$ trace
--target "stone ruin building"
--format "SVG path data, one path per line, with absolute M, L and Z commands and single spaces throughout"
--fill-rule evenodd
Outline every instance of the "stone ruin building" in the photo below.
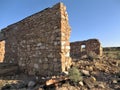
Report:
M 6 63 L 16 63 L 19 65 L 20 69 L 24 70 L 24 72 L 30 75 L 36 75 L 34 74 L 43 75 L 51 75 L 59 73 L 65 71 L 70 65 L 70 41 L 69 43 L 70 32 L 71 30 L 68 21 L 68 16 L 66 11 L 66 7 L 61 3 L 58 3 L 52 7 L 44 10 L 26 18 L 14 24 L 7 27 L 0 32 L 0 57 L 1 60 L 0 61 Z
M 70 45 L 71 49 L 70 50 L 70 56 L 73 58 L 79 58 L 83 56 L 84 55 L 86 55 L 90 53 L 91 52 L 93 52 L 97 55 L 102 56 L 102 48 L 100 43 L 99 40 L 95 39 L 88 39 L 90 40 L 81 41 L 71 42 Z
M 66 7 L 61 3 L 59 3 L 50 8 L 44 9 L 44 10 L 26 18 L 1 30 L 0 33 L 0 62 L 3 63 L 14 63 L 18 65 L 21 71 L 22 71 L 29 75 L 39 75 L 43 76 L 50 75 L 55 75 L 59 73 L 67 70 L 70 66 L 71 65 L 70 48 L 71 47 L 71 54 L 72 56 L 76 55 L 80 55 L 81 51 L 81 45 L 86 45 L 86 48 L 85 48 L 87 52 L 91 50 L 96 52 L 98 54 L 102 54 L 98 51 L 100 51 L 100 44 L 98 40 L 90 40 L 81 42 L 77 42 L 71 43 L 71 46 L 69 41 L 70 35 L 71 30 L 68 21 L 68 16 L 66 11 Z

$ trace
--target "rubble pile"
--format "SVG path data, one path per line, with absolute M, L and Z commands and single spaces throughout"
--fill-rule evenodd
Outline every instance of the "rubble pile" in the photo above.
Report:
M 25 75 L 23 79 L 23 77 L 19 80 L 15 82 L 15 80 L 13 80 L 13 82 L 9 83 L 4 83 L 3 88 L 2 90 L 36 90 L 119 90 L 120 88 L 120 65 L 119 60 L 115 60 L 107 58 L 108 57 L 103 57 L 103 58 L 99 60 L 95 60 L 91 61 L 92 60 L 86 59 L 80 60 L 76 62 L 73 62 L 73 67 L 77 67 L 81 75 L 80 77 L 84 78 L 75 84 L 69 78 L 69 72 L 68 74 L 64 73 L 59 74 L 61 75 L 55 76 L 51 76 L 53 77 L 48 76 L 39 78 L 39 77 L 36 76 L 34 79 L 29 78 L 28 80 Z M 3 79 L 4 80 L 0 82 L 1 83 L 5 80 Z M 15 79 L 14 76 L 12 77 Z M 18 76 L 17 79 L 19 76 L 18 74 Z M 8 88 L 10 89 L 5 89 Z M 26 77 L 26 81 L 25 79 Z

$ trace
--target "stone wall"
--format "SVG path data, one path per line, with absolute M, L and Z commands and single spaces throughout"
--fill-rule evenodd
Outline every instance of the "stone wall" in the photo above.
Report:
M 51 8 L 48 8 L 40 12 L 26 18 L 14 24 L 9 26 L 1 31 L 0 36 L 1 34 L 0 41 L 5 40 L 5 53 L 4 62 L 11 63 L 17 63 L 21 69 L 21 70 L 30 75 L 39 75 L 43 76 L 50 75 L 55 75 L 61 72 L 67 70 L 65 69 L 69 68 L 71 62 L 70 55 L 70 45 L 69 41 L 70 33 L 70 27 L 68 22 L 68 18 L 66 10 L 66 8 L 62 3 L 58 3 Z
M 70 50 L 70 54 L 72 58 L 79 58 L 84 55 L 89 54 L 91 52 L 93 52 L 97 54 L 98 55 L 102 56 L 102 51 L 101 42 L 100 44 L 99 40 L 95 39 L 88 39 L 90 40 L 83 41 L 71 42 L 70 45 L 71 49 Z

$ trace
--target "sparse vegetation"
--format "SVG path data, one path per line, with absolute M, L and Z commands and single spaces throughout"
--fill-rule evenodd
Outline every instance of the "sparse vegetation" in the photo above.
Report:
M 94 60 L 98 58 L 98 55 L 95 54 L 97 53 L 91 52 L 87 54 L 88 59 L 90 60 Z
M 117 59 L 119 59 L 120 61 L 120 53 L 117 54 Z
M 120 47 L 114 47 L 112 48 L 104 48 L 103 50 L 105 55 L 108 57 L 112 59 L 116 59 L 120 60 Z
M 79 68 L 73 67 L 69 69 L 69 79 L 75 83 L 76 83 L 82 80 L 83 79 L 81 74 L 78 69 Z

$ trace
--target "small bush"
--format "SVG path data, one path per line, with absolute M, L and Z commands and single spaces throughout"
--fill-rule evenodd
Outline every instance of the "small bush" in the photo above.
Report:
M 117 59 L 119 59 L 120 61 L 120 53 L 117 54 Z
M 91 60 L 97 59 L 99 57 L 95 54 L 97 53 L 91 52 L 87 54 L 88 59 Z
M 83 79 L 81 74 L 77 68 L 75 67 L 71 67 L 73 68 L 70 68 L 68 72 L 69 72 L 68 75 L 70 80 L 76 83 L 82 80 Z

